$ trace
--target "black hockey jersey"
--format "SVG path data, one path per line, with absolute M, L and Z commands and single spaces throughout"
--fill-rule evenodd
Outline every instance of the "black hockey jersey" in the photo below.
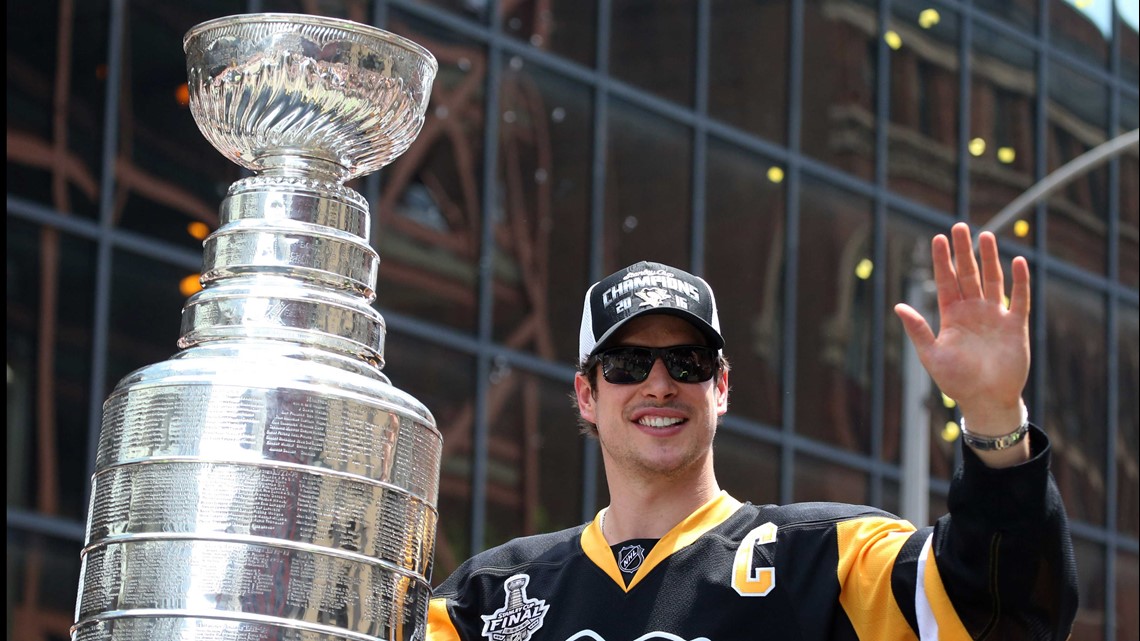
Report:
M 989 469 L 968 450 L 963 468 L 951 484 L 949 511 L 935 526 L 917 530 L 909 523 L 874 508 L 828 503 L 810 503 L 781 506 L 743 504 L 723 492 L 669 531 L 649 552 L 627 587 L 597 519 L 585 525 L 559 532 L 517 539 L 471 558 L 442 584 L 429 605 L 428 641 L 650 641 L 722 641 L 768 639 L 805 641 L 986 639 L 1008 641 L 1067 638 L 1076 609 L 1076 576 L 1066 516 L 1048 469 L 1048 440 L 1034 427 L 1032 460 L 1004 470 Z

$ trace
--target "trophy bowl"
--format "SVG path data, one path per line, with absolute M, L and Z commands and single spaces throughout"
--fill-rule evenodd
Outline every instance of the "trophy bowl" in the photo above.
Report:
M 184 37 L 191 113 L 203 135 L 226 157 L 255 173 L 274 172 L 324 175 L 341 182 L 378 170 L 405 151 L 419 133 L 438 64 L 432 54 L 418 44 L 391 33 L 345 20 L 308 15 L 271 13 L 221 18 L 205 22 L 191 29 Z

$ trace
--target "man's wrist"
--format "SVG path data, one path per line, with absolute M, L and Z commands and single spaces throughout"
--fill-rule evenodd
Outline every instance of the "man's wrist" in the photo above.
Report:
M 984 451 L 998 451 L 1010 448 L 1022 441 L 1028 432 L 1028 412 L 1023 400 L 1020 404 L 1021 417 L 1018 426 L 1012 431 L 996 436 L 985 436 L 973 433 L 968 430 L 965 418 L 961 419 L 961 428 L 963 441 L 975 450 Z

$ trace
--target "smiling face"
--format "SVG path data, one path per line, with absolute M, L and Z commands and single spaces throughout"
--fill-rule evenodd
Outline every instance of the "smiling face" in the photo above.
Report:
M 719 416 L 726 412 L 728 395 L 727 372 L 721 371 L 710 380 L 702 383 L 680 383 L 671 378 L 662 361 L 657 359 L 648 377 L 641 383 L 617 385 L 609 383 L 599 374 L 596 378 L 596 390 L 591 390 L 588 379 L 580 374 L 576 376 L 575 385 L 578 406 L 583 419 L 596 425 L 608 477 L 617 475 L 646 479 L 659 478 L 674 479 L 693 474 L 712 474 L 712 442 Z M 667 315 L 648 315 L 631 320 L 607 344 L 607 348 L 622 345 L 650 347 L 664 347 L 678 345 L 707 344 L 702 334 L 684 319 Z

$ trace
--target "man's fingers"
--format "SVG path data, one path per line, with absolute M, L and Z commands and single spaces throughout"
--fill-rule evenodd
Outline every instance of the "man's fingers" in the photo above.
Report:
M 1020 318 L 1027 318 L 1030 310 L 1030 276 L 1028 264 L 1024 257 L 1019 256 L 1014 258 L 1011 266 L 1013 279 L 1009 311 Z
M 937 234 L 932 240 L 931 250 L 932 254 L 932 265 L 937 291 L 938 305 L 940 313 L 944 313 L 949 306 L 961 299 L 961 293 L 959 289 L 957 275 L 952 261 L 948 238 L 941 234 Z
M 907 334 L 915 346 L 917 352 L 921 353 L 934 344 L 936 338 L 930 327 L 921 314 L 908 305 L 900 303 L 893 308 L 900 319 Z
M 978 265 L 974 255 L 970 233 L 968 225 L 964 223 L 956 223 L 951 230 L 952 236 L 956 271 L 958 276 L 958 285 L 962 298 L 979 298 L 983 297 Z
M 1004 306 L 1004 275 L 1001 265 L 996 239 L 991 232 L 983 232 L 979 238 L 979 249 L 982 261 L 981 267 L 984 296 L 987 301 Z

